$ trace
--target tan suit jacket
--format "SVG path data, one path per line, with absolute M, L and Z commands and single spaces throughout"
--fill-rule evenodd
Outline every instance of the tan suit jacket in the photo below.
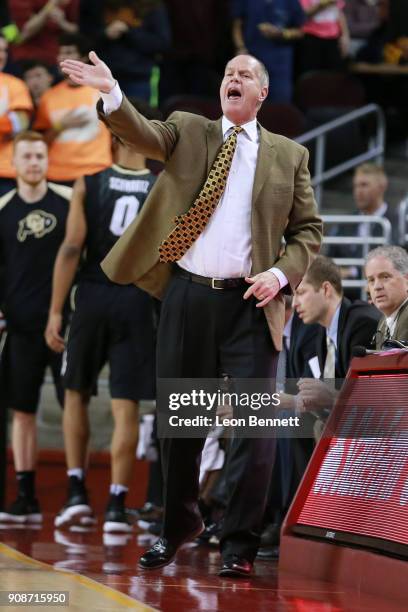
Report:
M 408 341 L 408 302 L 406 302 L 399 313 L 394 331 L 391 337 L 391 339 L 403 341 Z M 380 350 L 385 339 L 387 326 L 386 322 L 386 318 L 384 315 L 380 320 L 378 324 L 377 331 L 375 336 L 376 340 L 376 349 Z
M 100 117 L 121 140 L 134 146 L 135 150 L 148 158 L 165 161 L 165 168 L 158 178 L 138 216 L 115 245 L 102 264 L 102 268 L 110 279 L 118 283 L 134 283 L 155 297 L 162 298 L 171 273 L 171 265 L 159 262 L 158 247 L 174 226 L 174 217 L 186 212 L 195 200 L 207 176 L 223 141 L 221 120 L 211 121 L 203 117 L 183 112 L 174 112 L 166 122 L 148 121 L 137 112 L 124 97 L 120 108 L 106 117 L 102 112 L 101 101 L 98 108 Z M 260 273 L 276 265 L 287 277 L 292 290 L 299 284 L 314 254 L 318 252 L 321 242 L 322 224 L 317 212 L 307 166 L 308 153 L 305 148 L 284 137 L 270 133 L 260 126 L 260 140 L 252 200 L 252 274 Z M 281 349 L 284 320 L 283 296 L 279 293 L 264 309 L 275 347 Z M 279 257 L 282 235 L 286 241 L 285 253 Z

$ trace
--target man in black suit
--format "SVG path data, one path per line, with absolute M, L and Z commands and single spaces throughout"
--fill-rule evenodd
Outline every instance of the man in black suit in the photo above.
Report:
M 340 271 L 330 258 L 318 256 L 311 265 L 295 293 L 294 305 L 301 320 L 305 323 L 320 323 L 321 326 L 316 336 L 316 351 L 318 359 L 313 369 L 314 379 L 302 379 L 298 384 L 301 398 L 304 408 L 313 410 L 331 405 L 334 393 L 318 378 L 331 379 L 342 379 L 346 376 L 354 346 L 370 346 L 380 318 L 380 312 L 373 306 L 361 301 L 352 302 L 343 296 Z

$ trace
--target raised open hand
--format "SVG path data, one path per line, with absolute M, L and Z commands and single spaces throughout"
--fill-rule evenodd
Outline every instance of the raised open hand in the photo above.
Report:
M 77 60 L 66 59 L 60 63 L 62 71 L 70 77 L 72 81 L 80 85 L 86 85 L 105 93 L 110 92 L 115 85 L 115 81 L 109 68 L 97 55 L 94 51 L 90 51 L 89 58 L 92 64 L 87 64 Z

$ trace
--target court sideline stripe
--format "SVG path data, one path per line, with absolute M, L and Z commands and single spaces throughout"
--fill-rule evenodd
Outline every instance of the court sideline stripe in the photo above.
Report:
M 118 603 L 127 608 L 132 608 L 141 612 L 157 612 L 155 609 L 116 590 L 91 579 L 91 578 L 78 574 L 54 568 L 50 565 L 32 558 L 0 542 L 0 554 L 26 565 L 31 565 L 38 568 L 45 569 L 51 573 L 56 572 L 63 575 L 67 578 L 79 583 L 85 587 L 97 592 Z

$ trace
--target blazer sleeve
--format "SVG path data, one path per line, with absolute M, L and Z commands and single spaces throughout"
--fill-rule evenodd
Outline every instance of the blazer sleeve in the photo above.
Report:
M 104 122 L 114 135 L 116 136 L 123 142 L 134 147 L 135 151 L 150 159 L 154 159 L 164 162 L 169 159 L 178 141 L 181 118 L 181 113 L 174 112 L 165 122 L 154 120 L 148 120 L 132 106 L 124 94 L 120 108 L 106 116 L 103 110 L 103 105 L 102 100 L 98 101 L 97 108 L 99 119 Z
M 286 276 L 293 292 L 301 281 L 314 256 L 319 252 L 322 239 L 322 221 L 317 212 L 317 208 L 312 189 L 308 167 L 308 161 L 309 155 L 307 150 L 302 146 L 303 154 L 295 173 L 293 203 L 284 235 L 286 243 L 284 253 L 275 264 Z

